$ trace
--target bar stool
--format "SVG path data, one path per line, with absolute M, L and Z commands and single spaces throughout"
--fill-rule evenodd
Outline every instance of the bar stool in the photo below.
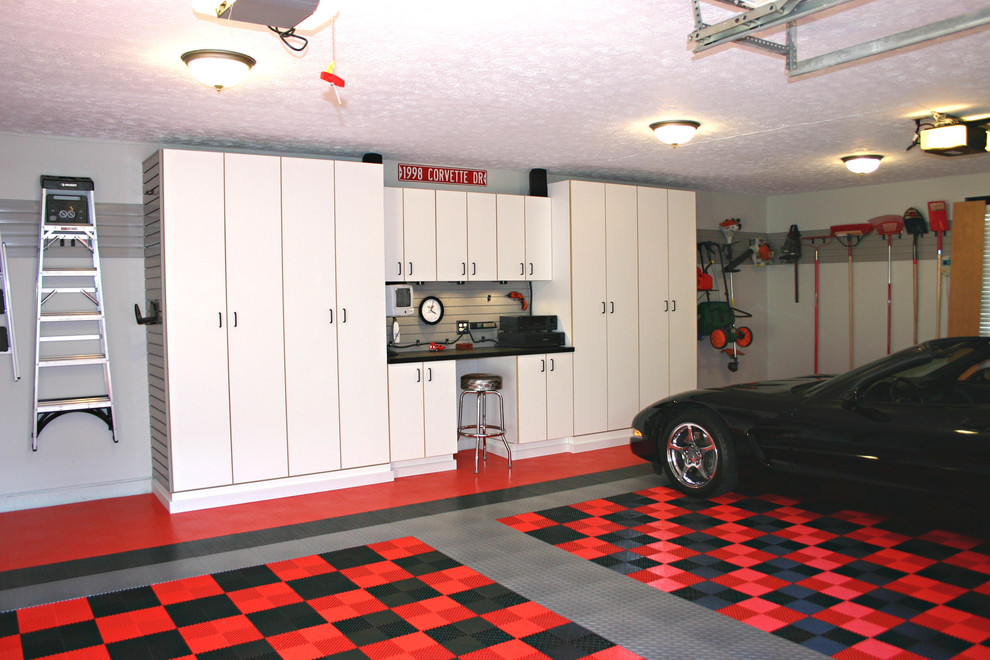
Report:
M 479 373 L 472 373 L 461 376 L 461 392 L 458 405 L 458 437 L 475 438 L 475 473 L 478 473 L 478 454 L 482 453 L 483 460 L 487 461 L 487 439 L 500 437 L 507 451 L 508 465 L 510 471 L 512 466 L 511 451 L 504 432 L 504 406 L 500 391 L 502 387 L 502 377 L 498 375 Z M 463 407 L 465 396 L 472 395 L 476 396 L 477 421 L 476 425 L 463 425 Z M 488 423 L 487 414 L 488 398 L 495 396 L 498 401 L 498 425 Z

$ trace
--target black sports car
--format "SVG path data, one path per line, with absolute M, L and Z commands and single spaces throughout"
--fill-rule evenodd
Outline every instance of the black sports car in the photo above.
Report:
M 963 492 L 990 493 L 990 337 L 958 337 L 928 341 L 837 376 L 811 376 L 690 391 L 661 400 L 638 413 L 633 422 L 632 452 L 661 466 L 674 488 L 699 497 L 710 497 L 733 489 L 738 482 L 740 461 L 751 458 L 773 469 L 951 493 Z

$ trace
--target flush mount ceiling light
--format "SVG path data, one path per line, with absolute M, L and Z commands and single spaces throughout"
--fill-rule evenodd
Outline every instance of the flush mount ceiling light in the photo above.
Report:
M 675 147 L 691 140 L 697 130 L 700 126 L 700 122 L 689 120 L 665 120 L 650 124 L 650 128 L 661 142 Z
M 256 62 L 252 57 L 234 51 L 203 49 L 186 52 L 181 57 L 182 61 L 187 65 L 195 78 L 202 83 L 219 91 L 242 82 Z
M 853 155 L 840 158 L 849 171 L 858 174 L 866 174 L 871 173 L 877 170 L 883 157 L 882 155 L 873 154 Z

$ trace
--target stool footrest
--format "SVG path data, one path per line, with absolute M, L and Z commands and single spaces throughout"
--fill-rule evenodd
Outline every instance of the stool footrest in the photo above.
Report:
M 458 435 L 466 437 L 477 438 L 485 438 L 503 436 L 505 431 L 501 427 L 485 425 L 484 428 L 486 432 L 482 434 L 478 427 L 474 425 L 464 426 L 458 427 Z

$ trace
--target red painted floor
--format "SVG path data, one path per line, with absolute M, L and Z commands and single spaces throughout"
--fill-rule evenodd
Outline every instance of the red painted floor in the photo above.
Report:
M 389 483 L 343 489 L 314 494 L 170 515 L 153 495 L 132 496 L 4 513 L 0 513 L 0 571 L 40 565 L 305 522 L 525 485 L 629 466 L 643 463 L 626 446 L 577 454 L 559 454 L 516 461 L 510 474 L 503 459 L 491 455 L 477 476 L 473 471 L 474 451 L 462 451 L 457 456 L 459 468 L 455 471 L 401 478 Z

